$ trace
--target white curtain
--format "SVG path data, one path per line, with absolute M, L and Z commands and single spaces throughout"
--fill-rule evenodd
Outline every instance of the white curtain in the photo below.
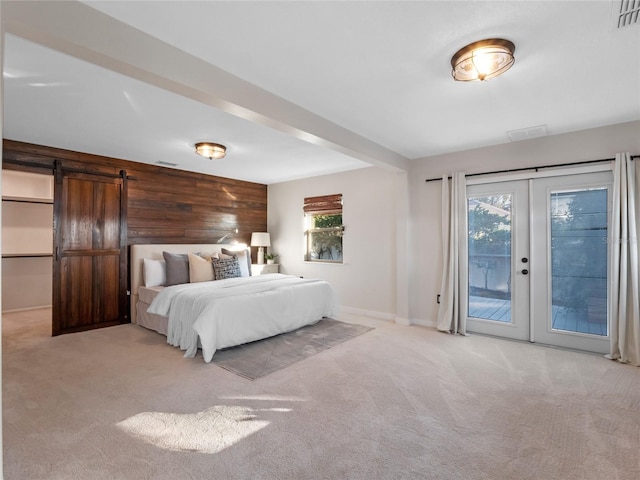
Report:
M 614 173 L 612 230 L 611 300 L 610 305 L 611 331 L 611 348 L 608 357 L 622 362 L 640 366 L 640 300 L 638 238 L 638 228 L 640 224 L 640 200 L 638 190 L 640 183 L 640 171 L 628 153 L 616 154 Z
M 466 182 L 464 173 L 455 173 L 452 178 L 450 189 L 448 177 L 444 176 L 442 180 L 442 233 L 443 267 L 442 272 L 440 305 L 438 313 L 437 326 L 438 330 L 455 334 L 466 335 L 467 293 L 467 260 L 466 256 L 467 236 L 462 233 L 467 231 L 466 204 Z

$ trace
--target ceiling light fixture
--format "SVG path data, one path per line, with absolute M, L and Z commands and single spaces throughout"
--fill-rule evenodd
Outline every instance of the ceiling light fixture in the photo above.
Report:
M 195 143 L 195 149 L 196 153 L 211 160 L 214 159 L 220 159 L 226 156 L 226 146 L 216 143 L 205 142 Z
M 503 39 L 486 39 L 467 45 L 456 52 L 451 59 L 452 71 L 453 78 L 457 81 L 483 81 L 500 75 L 505 72 L 512 66 L 515 61 L 514 53 L 515 51 L 515 45 L 510 41 Z

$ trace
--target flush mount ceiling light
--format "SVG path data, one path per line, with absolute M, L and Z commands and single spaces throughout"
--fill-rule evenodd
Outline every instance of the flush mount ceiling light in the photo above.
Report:
M 220 159 L 226 156 L 226 147 L 220 144 L 207 142 L 201 142 L 195 144 L 195 149 L 196 153 L 204 157 L 211 159 Z
M 512 66 L 515 61 L 514 55 L 515 49 L 515 45 L 510 41 L 503 39 L 486 39 L 468 45 L 462 48 L 454 54 L 451 60 L 453 78 L 457 81 L 483 81 L 500 75 L 505 72 Z

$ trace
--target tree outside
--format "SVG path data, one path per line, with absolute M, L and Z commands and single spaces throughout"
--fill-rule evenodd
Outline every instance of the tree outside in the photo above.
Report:
M 496 195 L 496 196 L 468 198 L 468 207 L 469 240 L 468 244 L 470 275 L 470 294 L 495 298 L 510 298 L 511 217 L 511 195 Z
M 312 260 L 323 260 L 328 261 L 341 262 L 343 257 L 342 241 L 343 233 L 342 214 L 319 214 L 311 216 L 310 227 L 308 231 L 309 253 Z

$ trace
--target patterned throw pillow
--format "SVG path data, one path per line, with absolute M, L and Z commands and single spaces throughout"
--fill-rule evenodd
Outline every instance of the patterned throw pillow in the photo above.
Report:
M 222 259 L 212 258 L 212 263 L 215 274 L 215 279 L 218 280 L 229 278 L 241 277 L 238 259 L 237 257 L 230 258 Z
M 251 254 L 249 249 L 239 250 L 229 250 L 225 248 L 222 248 L 222 255 L 224 255 L 222 258 L 226 258 L 224 256 L 233 256 L 238 258 L 240 273 L 243 277 L 251 275 Z

